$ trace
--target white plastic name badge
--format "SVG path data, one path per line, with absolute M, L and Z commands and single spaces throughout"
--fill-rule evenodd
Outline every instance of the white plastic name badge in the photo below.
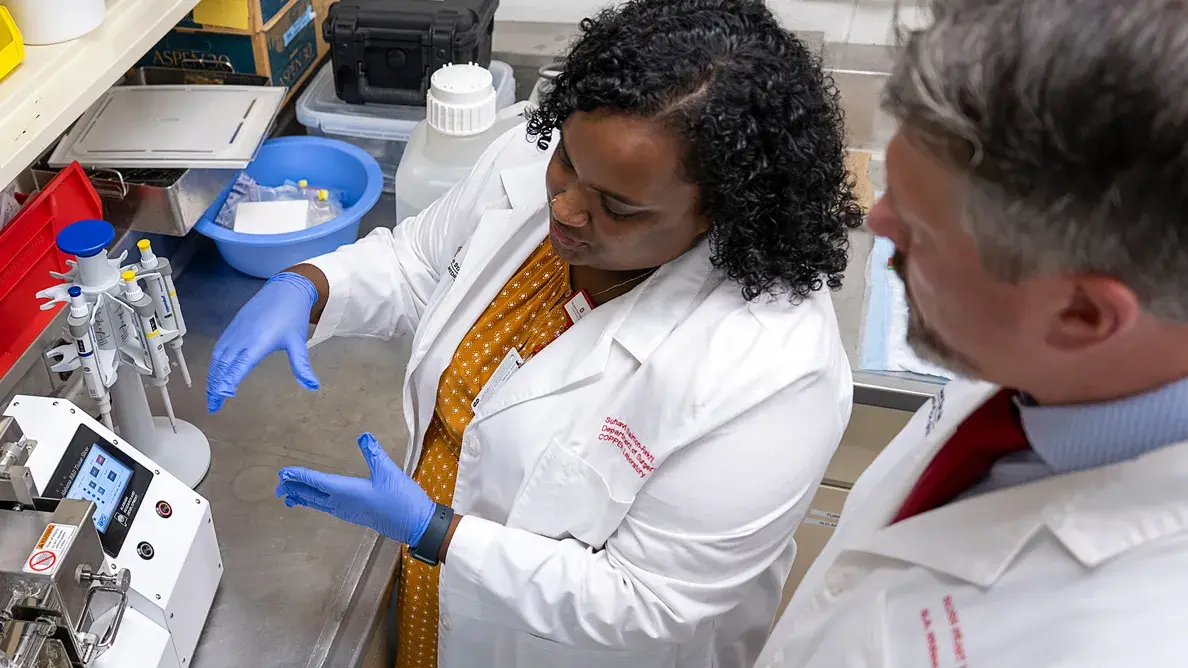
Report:
M 477 410 L 480 405 L 506 383 L 515 372 L 524 362 L 517 350 L 512 347 L 475 398 L 472 403 L 472 410 Z

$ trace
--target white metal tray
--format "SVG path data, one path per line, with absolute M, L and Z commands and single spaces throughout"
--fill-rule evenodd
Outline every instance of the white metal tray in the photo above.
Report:
M 229 86 L 125 86 L 110 89 L 84 114 L 49 157 L 50 166 L 63 167 L 76 160 L 86 166 L 134 168 L 186 168 L 241 169 L 252 160 L 271 127 L 286 91 L 285 87 Z

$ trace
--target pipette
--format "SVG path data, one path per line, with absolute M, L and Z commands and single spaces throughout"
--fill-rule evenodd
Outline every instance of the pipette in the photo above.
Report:
M 158 274 L 154 276 L 146 276 L 147 287 L 162 328 L 178 330 L 178 335 L 166 344 L 177 365 L 187 387 L 192 387 L 192 379 L 182 350 L 183 338 L 186 333 L 186 328 L 172 278 L 171 264 L 168 259 L 157 257 L 152 251 L 149 239 L 142 239 L 137 244 L 141 257 L 139 265 L 145 273 Z
M 178 432 L 176 418 L 167 386 L 170 369 L 168 358 L 160 336 L 156 311 L 152 298 L 140 289 L 135 271 L 129 269 L 122 272 L 121 277 L 125 284 L 125 299 L 139 316 L 142 338 L 142 347 L 146 350 L 152 370 L 150 384 L 157 386 L 161 395 L 168 419 L 174 432 Z
M 74 341 L 88 394 L 97 404 L 101 419 L 105 426 L 114 431 L 111 415 L 111 406 L 110 397 L 107 389 L 108 383 L 103 371 L 101 362 L 96 354 L 97 346 L 94 332 L 91 325 L 91 307 L 83 296 L 81 288 L 77 286 L 71 286 L 68 290 L 70 308 L 67 323 L 68 330 Z

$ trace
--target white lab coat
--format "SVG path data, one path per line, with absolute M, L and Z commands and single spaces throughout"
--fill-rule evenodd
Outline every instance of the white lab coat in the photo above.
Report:
M 594 310 L 528 362 L 479 407 L 465 433 L 453 506 L 464 517 L 452 541 L 440 584 L 439 665 L 445 668 L 661 668 L 742 668 L 752 663 L 767 636 L 794 553 L 791 537 L 848 422 L 852 392 L 851 379 L 829 295 L 821 292 L 794 306 L 787 300 L 743 301 L 739 288 L 711 267 L 704 243 L 664 267 L 631 292 Z M 480 160 L 470 176 L 422 214 L 313 261 L 329 278 L 330 296 L 313 340 L 333 335 L 414 337 L 403 400 L 411 440 L 404 470 L 413 472 L 433 411 L 439 379 L 466 332 L 528 255 L 548 234 L 544 175 L 549 155 L 527 142 L 522 127 L 503 136 Z
M 1090 668 L 1183 668 L 1188 665 L 1188 636 L 1185 625 L 1188 596 L 1188 444 L 1175 445 L 1126 462 L 973 496 L 888 526 L 925 466 L 962 421 L 1000 388 L 977 382 L 955 381 L 919 411 L 858 482 L 848 498 L 836 532 L 802 582 L 756 665 L 761 668 Z

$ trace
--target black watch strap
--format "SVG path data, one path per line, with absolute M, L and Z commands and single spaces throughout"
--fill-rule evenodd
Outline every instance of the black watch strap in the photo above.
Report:
M 412 557 L 430 566 L 435 566 L 439 563 L 438 556 L 441 546 L 445 539 L 455 514 L 451 506 L 436 503 L 436 507 L 424 534 L 416 547 L 410 547 L 409 553 Z

